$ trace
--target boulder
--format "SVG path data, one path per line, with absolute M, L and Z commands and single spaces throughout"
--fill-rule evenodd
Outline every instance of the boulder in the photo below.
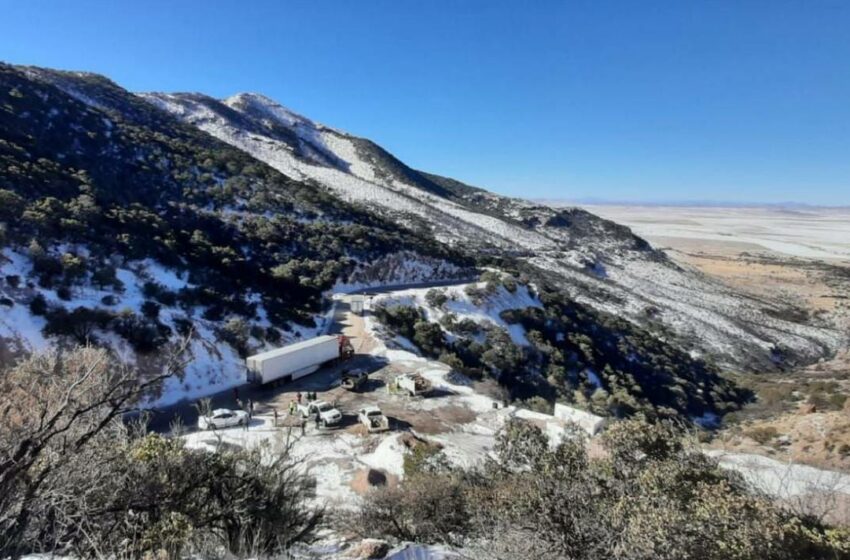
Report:
M 817 412 L 817 407 L 812 403 L 802 403 L 798 409 L 797 414 L 801 415 L 805 415 L 810 414 Z
M 390 550 L 389 544 L 385 541 L 378 539 L 364 539 L 352 548 L 350 552 L 353 558 L 364 559 L 377 559 L 384 558 Z

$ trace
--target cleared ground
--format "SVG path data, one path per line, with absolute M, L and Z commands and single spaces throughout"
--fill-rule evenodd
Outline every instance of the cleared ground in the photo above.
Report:
M 326 506 L 345 509 L 356 503 L 357 497 L 373 487 L 396 484 L 404 475 L 404 458 L 409 450 L 421 445 L 442 449 L 449 460 L 459 465 L 470 465 L 483 460 L 493 446 L 495 434 L 509 417 L 517 416 L 531 420 L 552 435 L 563 434 L 564 424 L 550 416 L 505 406 L 500 402 L 498 389 L 494 382 L 475 382 L 453 373 L 443 364 L 422 358 L 392 342 L 377 338 L 370 318 L 350 312 L 350 296 L 336 296 L 335 320 L 329 332 L 349 336 L 357 353 L 352 360 L 323 368 L 315 373 L 278 388 L 259 388 L 248 385 L 213 396 L 213 407 L 235 407 L 249 399 L 254 403 L 254 418 L 249 426 L 202 432 L 195 429 L 198 413 L 193 403 L 183 403 L 161 411 L 153 423 L 155 430 L 169 431 L 174 418 L 180 418 L 182 435 L 190 446 L 211 449 L 224 445 L 247 447 L 266 445 L 276 448 L 291 446 L 292 455 L 300 458 L 317 480 L 316 499 Z M 324 429 L 289 414 L 290 403 L 314 391 L 320 399 L 334 404 L 344 415 L 340 427 Z M 416 373 L 429 380 L 434 388 L 426 395 L 414 397 L 389 391 L 393 378 L 402 373 Z M 357 420 L 359 409 L 376 404 L 390 420 L 390 431 L 370 434 Z M 358 391 L 349 391 L 339 385 L 341 373 L 357 369 L 369 372 L 369 382 Z

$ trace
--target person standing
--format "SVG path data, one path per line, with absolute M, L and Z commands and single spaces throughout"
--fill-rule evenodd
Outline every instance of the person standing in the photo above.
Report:
M 302 402 L 302 393 L 299 391 L 298 391 L 296 396 L 298 404 L 300 405 Z
M 278 426 L 278 411 L 276 407 L 273 407 L 273 412 L 274 424 L 273 424 L 275 428 Z

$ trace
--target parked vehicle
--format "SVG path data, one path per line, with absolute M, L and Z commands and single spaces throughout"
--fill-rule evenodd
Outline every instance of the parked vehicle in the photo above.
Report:
M 369 406 L 360 410 L 358 416 L 359 422 L 365 426 L 369 432 L 379 432 L 389 430 L 389 422 L 387 418 L 377 406 Z
M 355 391 L 363 387 L 368 381 L 368 373 L 361 370 L 356 370 L 352 371 L 343 372 L 341 379 L 341 386 L 346 389 L 351 391 Z
M 342 421 L 342 414 L 329 403 L 322 401 L 314 401 L 308 403 L 297 405 L 297 409 L 302 418 L 309 419 L 315 419 L 318 415 L 320 427 L 335 427 Z
M 348 338 L 344 336 L 324 335 L 269 351 L 248 357 L 246 361 L 248 381 L 255 384 L 286 383 L 313 373 L 323 365 L 338 360 L 348 359 L 355 353 Z
M 198 428 L 201 430 L 218 429 L 248 424 L 248 415 L 245 411 L 239 410 L 221 409 L 217 409 L 212 411 L 209 415 L 201 415 L 198 419 Z
M 365 297 L 362 295 L 354 295 L 349 298 L 351 312 L 359 315 L 363 315 L 365 307 Z
M 430 391 L 432 387 L 431 382 L 418 374 L 403 374 L 396 377 L 394 381 L 394 388 L 398 391 L 405 392 L 411 396 L 416 396 L 424 394 Z

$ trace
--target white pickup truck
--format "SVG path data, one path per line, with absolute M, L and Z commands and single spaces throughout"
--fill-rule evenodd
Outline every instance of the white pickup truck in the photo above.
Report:
M 377 406 L 367 406 L 359 411 L 358 420 L 366 427 L 367 431 L 371 433 L 389 430 L 389 422 L 388 420 Z
M 314 419 L 318 416 L 320 427 L 335 427 L 342 421 L 342 414 L 330 404 L 324 401 L 315 401 L 302 404 L 297 406 L 298 413 L 305 419 Z

